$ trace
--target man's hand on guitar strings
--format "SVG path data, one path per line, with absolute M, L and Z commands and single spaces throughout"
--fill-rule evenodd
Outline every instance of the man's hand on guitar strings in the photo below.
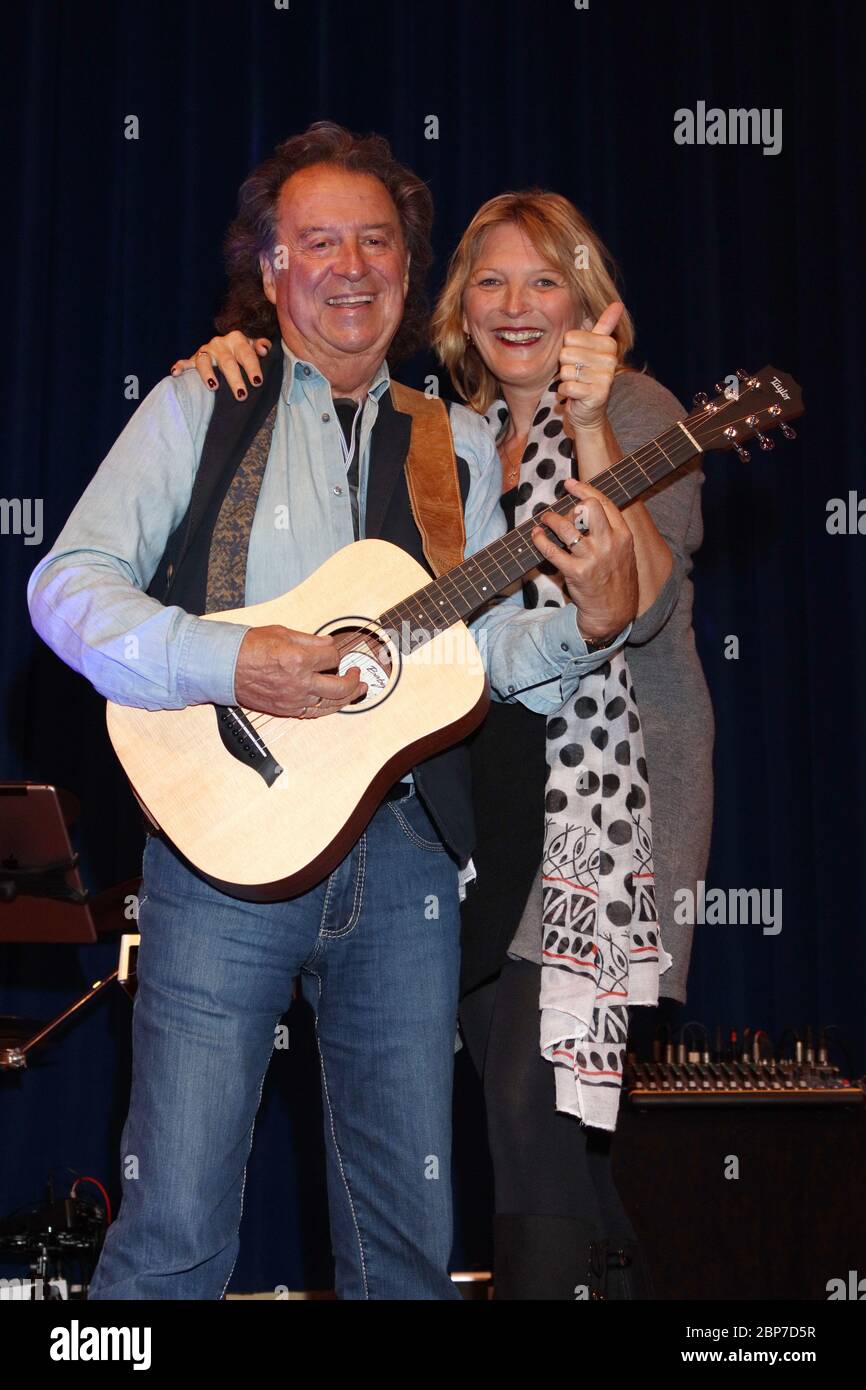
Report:
M 241 643 L 235 673 L 235 702 L 243 708 L 280 717 L 312 718 L 335 712 L 365 695 L 367 688 L 356 668 L 352 667 L 342 676 L 334 674 L 339 666 L 340 654 L 337 642 L 332 638 L 291 630 L 278 625 L 250 629 Z

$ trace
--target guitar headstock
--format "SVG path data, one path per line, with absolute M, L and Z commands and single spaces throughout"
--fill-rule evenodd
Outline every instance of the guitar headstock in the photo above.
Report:
M 743 442 L 756 437 L 762 450 L 771 450 L 775 445 L 768 432 L 778 426 L 786 438 L 794 438 L 796 434 L 787 422 L 804 412 L 801 388 L 791 376 L 769 365 L 754 375 L 739 369 L 726 386 L 719 382 L 715 388 L 720 394 L 711 400 L 702 393 L 694 398 L 697 409 L 682 423 L 705 451 L 735 449 L 742 460 L 750 457 Z

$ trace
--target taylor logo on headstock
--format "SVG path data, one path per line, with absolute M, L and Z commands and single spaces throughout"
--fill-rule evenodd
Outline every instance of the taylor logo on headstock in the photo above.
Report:
M 772 377 L 771 384 L 776 393 L 786 400 L 790 400 L 790 394 L 783 386 L 778 377 Z

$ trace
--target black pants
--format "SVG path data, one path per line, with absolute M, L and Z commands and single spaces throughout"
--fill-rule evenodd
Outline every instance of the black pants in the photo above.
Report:
M 576 1298 L 575 1290 L 592 1282 L 590 1263 L 599 1253 L 590 1246 L 636 1247 L 636 1237 L 613 1180 L 610 1159 L 611 1135 L 584 1127 L 575 1117 L 555 1111 L 553 1067 L 540 1054 L 538 1041 L 540 966 L 508 958 L 499 977 L 465 996 L 459 1009 L 462 1037 L 483 1085 L 495 1185 L 494 1274 L 497 1298 Z

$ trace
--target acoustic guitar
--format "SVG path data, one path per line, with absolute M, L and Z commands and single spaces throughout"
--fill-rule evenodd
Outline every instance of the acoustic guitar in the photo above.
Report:
M 108 735 L 138 799 L 154 826 L 201 875 L 230 895 L 258 902 L 290 897 L 312 887 L 342 859 L 363 830 L 387 788 L 416 763 L 466 736 L 481 720 L 489 703 L 484 664 L 465 621 L 537 566 L 542 558 L 529 538 L 538 516 L 500 537 L 434 581 L 412 557 L 386 541 L 364 539 L 339 550 L 308 579 L 283 596 L 253 606 L 206 615 L 208 619 L 260 626 L 273 624 L 335 637 L 341 657 L 339 671 L 359 666 L 368 689 L 356 703 L 319 719 L 280 718 L 235 706 L 192 705 L 180 710 L 149 711 L 108 702 Z M 713 400 L 697 395 L 693 413 L 594 478 L 593 484 L 621 509 L 704 451 L 732 449 L 748 459 L 744 442 L 755 437 L 763 450 L 774 447 L 768 432 L 776 425 L 793 438 L 788 421 L 803 412 L 800 389 L 791 377 L 769 366 L 755 375 L 738 372 Z M 568 493 L 546 510 L 568 515 L 576 503 Z

